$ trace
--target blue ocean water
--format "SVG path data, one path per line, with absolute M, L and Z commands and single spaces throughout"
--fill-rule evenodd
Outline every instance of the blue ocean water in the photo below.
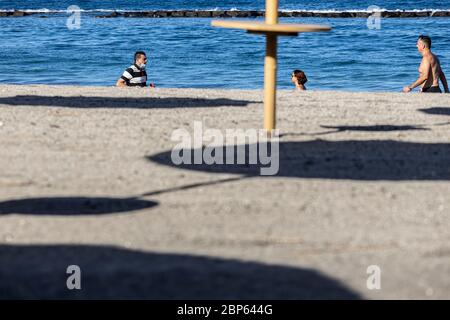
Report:
M 45 8 L 55 10 L 65 9 L 71 5 L 77 5 L 85 10 L 100 9 L 131 10 L 170 9 L 212 9 L 216 8 L 227 9 L 235 8 L 240 9 L 263 9 L 265 6 L 265 0 L 104 0 L 100 1 L 96 0 L 55 0 L 51 1 L 45 0 L 0 0 L 0 9 L 40 9 Z M 279 0 L 280 9 L 293 10 L 334 10 L 365 9 L 372 5 L 376 5 L 382 8 L 389 9 L 446 9 L 450 7 L 449 1 L 431 0 L 351 0 L 347 1 L 337 0 L 318 0 L 312 1 L 290 0 Z
M 263 83 L 264 38 L 237 30 L 216 29 L 210 26 L 211 19 L 185 18 L 164 18 L 160 19 L 130 18 L 98 19 L 92 10 L 204 9 L 263 9 L 266 1 L 208 1 L 204 0 L 186 1 L 138 1 L 134 0 L 112 1 L 50 1 L 34 0 L 20 1 L 0 0 L 0 10 L 22 9 L 35 10 L 42 9 L 61 10 L 61 14 L 49 15 L 45 18 L 41 14 L 20 18 L 0 18 L 0 83 L 43 84 L 113 85 L 124 69 L 131 64 L 134 50 L 146 50 L 150 59 L 148 70 L 149 80 L 159 87 L 261 88 Z M 290 74 L 293 69 L 303 69 L 309 77 L 308 88 L 318 90 L 379 91 L 400 91 L 402 86 L 415 81 L 420 57 L 416 50 L 415 42 L 419 34 L 429 34 L 434 40 L 433 48 L 440 58 L 445 72 L 450 73 L 450 18 L 381 19 L 381 29 L 368 29 L 366 19 L 332 18 L 282 18 L 282 22 L 327 24 L 334 28 L 330 33 L 304 34 L 298 37 L 288 37 L 280 39 L 278 79 L 280 88 L 291 88 Z M 363 10 L 372 5 L 388 9 L 450 9 L 450 1 L 357 1 L 329 1 L 319 0 L 312 2 L 287 0 L 280 2 L 280 8 L 287 10 Z M 71 5 L 77 5 L 87 12 L 82 12 L 80 29 L 69 30 L 66 25 L 68 15 L 64 10 Z

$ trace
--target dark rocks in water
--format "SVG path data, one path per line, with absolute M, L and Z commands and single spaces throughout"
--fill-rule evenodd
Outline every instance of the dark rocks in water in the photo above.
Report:
M 117 17 L 121 16 L 121 14 L 115 11 L 113 12 L 108 16 L 113 17 Z
M 198 17 L 210 17 L 212 16 L 212 12 L 210 11 L 198 11 L 197 14 Z
M 17 11 L 17 10 L 13 12 L 12 15 L 14 17 L 23 17 L 29 14 L 26 14 L 28 13 L 21 11 Z
M 126 12 L 125 14 L 124 12 L 124 17 L 131 18 L 136 18 L 145 17 L 146 12 Z
M 338 18 L 342 17 L 342 15 L 346 12 L 325 12 L 327 13 L 323 13 L 323 17 L 330 18 Z
M 155 17 L 168 17 L 168 11 L 156 11 L 154 14 Z
M 197 12 L 193 10 L 189 10 L 185 11 L 185 17 L 197 17 Z
M 148 11 L 142 16 L 145 17 L 152 18 L 156 18 L 157 16 L 156 17 L 156 12 L 154 11 Z
M 237 15 L 238 18 L 246 18 L 251 16 L 249 11 L 239 11 Z
M 149 11 L 126 12 L 120 13 L 115 11 L 109 14 L 95 17 L 102 18 L 129 17 L 130 18 L 161 18 L 172 17 L 176 18 L 181 17 L 206 18 L 240 18 L 265 17 L 265 11 L 249 10 L 159 10 Z M 296 17 L 336 18 L 366 18 L 377 13 L 365 11 L 340 12 L 328 11 L 280 11 L 278 16 L 287 18 Z M 406 18 L 429 17 L 450 17 L 450 10 L 438 11 L 427 10 L 429 11 L 380 11 L 376 14 L 384 18 Z M 21 17 L 39 13 L 16 10 L 14 11 L 0 12 L 0 17 Z
M 450 11 L 440 11 L 436 12 L 432 11 L 396 11 L 394 12 L 383 12 L 383 17 L 405 18 L 429 17 L 441 16 L 442 17 L 450 17 Z
M 288 16 L 291 17 L 301 17 L 301 13 L 303 12 L 294 11 L 292 11 L 288 13 Z M 312 13 L 310 13 L 310 16 L 312 16 Z M 305 16 L 306 18 L 306 15 Z
M 401 14 L 400 12 L 400 17 L 407 18 L 411 18 L 416 17 L 416 13 L 414 12 L 402 12 Z
M 416 17 L 429 17 L 431 14 L 431 12 L 427 12 L 424 11 L 420 12 L 416 12 L 415 18 Z
M 264 12 L 260 11 L 249 11 L 249 16 L 252 17 L 262 17 L 264 14 Z
M 368 17 L 369 15 L 368 13 L 364 12 L 326 12 L 298 11 L 293 11 L 291 12 L 283 12 L 279 15 L 282 17 L 312 17 L 333 18 L 349 18 Z
M 372 14 L 365 12 L 353 12 L 351 13 L 352 17 L 353 18 L 367 18 Z
M 444 11 L 438 11 L 436 12 L 432 12 L 430 16 L 435 17 L 450 17 L 450 12 Z
M 294 12 L 291 12 L 291 16 L 294 17 L 314 17 L 315 15 L 315 13 L 306 11 L 298 11 Z
M 224 17 L 237 17 L 238 15 L 238 11 L 234 10 L 230 11 L 225 11 L 225 13 Z
M 225 13 L 225 11 L 213 11 L 212 13 L 212 17 L 224 17 Z
M 123 15 L 115 11 L 113 12 L 112 13 L 108 15 L 96 16 L 98 18 L 114 18 L 122 16 Z
M 172 17 L 185 17 L 185 11 L 172 11 L 170 15 Z
M 342 12 L 340 16 L 342 18 L 353 18 L 352 13 L 348 12 Z
M 402 12 L 392 12 L 382 11 L 384 12 L 380 12 L 379 15 L 384 18 L 399 18 L 401 13 Z M 372 14 L 368 14 L 367 16 L 368 16 Z

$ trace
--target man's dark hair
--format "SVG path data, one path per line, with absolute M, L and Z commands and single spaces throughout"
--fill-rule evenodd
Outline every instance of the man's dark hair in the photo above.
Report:
M 146 53 L 143 51 L 137 51 L 134 55 L 134 59 L 135 61 L 141 57 L 142 56 L 146 56 Z
M 420 34 L 419 39 L 420 41 L 425 44 L 427 48 L 431 48 L 432 42 L 431 38 L 429 36 L 421 35 Z
M 302 72 L 303 71 L 297 69 L 293 71 L 293 73 L 294 75 Z

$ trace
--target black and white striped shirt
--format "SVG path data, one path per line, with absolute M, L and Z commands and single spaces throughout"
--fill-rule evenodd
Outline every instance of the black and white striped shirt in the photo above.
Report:
M 135 63 L 125 70 L 121 77 L 125 82 L 126 82 L 127 86 L 137 86 L 144 87 L 146 86 L 147 78 L 147 74 L 145 70 L 141 70 Z

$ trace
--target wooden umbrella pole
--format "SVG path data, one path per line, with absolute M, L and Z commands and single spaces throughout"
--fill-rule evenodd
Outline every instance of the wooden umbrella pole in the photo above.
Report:
M 268 33 L 266 36 L 266 46 L 265 67 L 264 90 L 264 127 L 267 132 L 271 134 L 276 125 L 276 91 L 277 69 L 277 35 Z M 266 0 L 266 23 L 273 25 L 278 23 L 278 0 Z
M 278 36 L 295 36 L 302 32 L 319 32 L 332 30 L 329 26 L 296 24 L 278 24 L 278 0 L 266 0 L 266 4 L 265 23 L 259 22 L 236 21 L 222 20 L 216 20 L 212 21 L 212 25 L 216 27 L 244 29 L 251 33 L 265 35 L 266 39 L 266 51 L 264 73 L 264 128 L 269 136 L 273 136 L 273 131 L 276 126 L 276 96 L 277 74 L 277 42 Z
M 278 4 L 278 0 L 266 0 L 266 23 L 269 24 L 277 24 L 278 22 L 278 9 L 279 5 Z
M 276 123 L 276 94 L 277 60 L 277 35 L 266 34 L 266 46 L 265 69 L 264 92 L 264 128 L 268 133 L 272 133 L 272 130 L 275 129 Z

